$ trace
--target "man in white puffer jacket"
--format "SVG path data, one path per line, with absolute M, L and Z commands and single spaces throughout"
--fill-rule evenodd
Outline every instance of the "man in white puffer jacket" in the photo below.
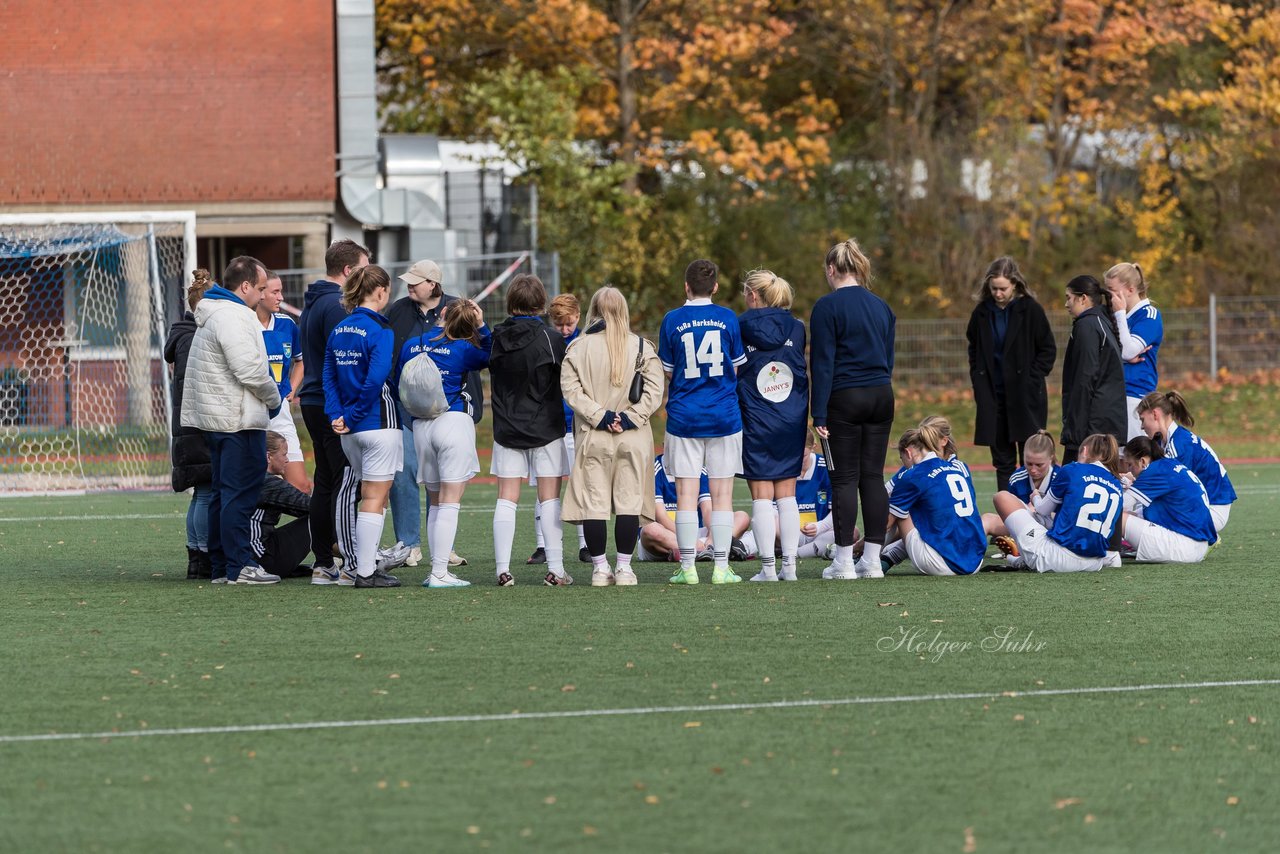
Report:
M 181 417 L 182 426 L 200 429 L 208 438 L 212 464 L 212 484 L 209 511 L 209 549 L 214 584 L 271 584 L 281 579 L 258 566 L 251 547 L 250 524 L 266 472 L 266 432 L 269 421 L 282 404 L 277 385 L 270 373 L 261 327 L 253 310 L 266 292 L 267 272 L 263 264 L 250 256 L 239 256 L 230 262 L 219 285 L 207 291 L 195 312 L 197 327 L 189 354 Z

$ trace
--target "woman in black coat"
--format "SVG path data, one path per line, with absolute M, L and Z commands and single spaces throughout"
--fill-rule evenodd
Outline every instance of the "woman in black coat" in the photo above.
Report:
M 1066 307 L 1075 319 L 1064 359 L 1062 400 L 1063 420 L 1061 440 L 1064 450 L 1064 464 L 1075 461 L 1080 443 L 1092 433 L 1111 434 L 1122 445 L 1127 435 L 1126 391 L 1121 350 L 1111 304 L 1111 294 L 1095 277 L 1085 275 L 1073 278 L 1066 286 Z
M 990 265 L 984 277 L 979 304 L 974 308 L 967 330 L 969 366 L 976 408 L 974 444 L 989 446 L 997 477 L 997 490 L 1006 490 L 1010 476 L 1022 461 L 1025 440 L 1047 426 L 1047 400 L 1046 379 L 1056 360 L 1056 344 L 1045 312 L 1031 294 L 1013 258 L 1001 256 Z
M 192 312 L 206 290 L 214 284 L 207 270 L 197 269 L 187 293 L 188 312 L 170 327 L 164 350 L 164 359 L 174 366 L 171 399 L 172 448 L 172 489 L 177 493 L 192 488 L 193 492 L 187 515 L 188 578 L 211 578 L 211 566 L 208 550 L 208 509 L 211 487 L 211 458 L 206 438 L 200 430 L 181 426 L 181 413 L 188 355 L 196 329 L 196 322 Z

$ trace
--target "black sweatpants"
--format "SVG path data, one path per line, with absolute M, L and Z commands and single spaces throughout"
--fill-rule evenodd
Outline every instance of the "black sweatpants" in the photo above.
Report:
M 862 503 L 865 541 L 883 545 L 888 521 L 888 497 L 884 487 L 884 468 L 895 409 L 892 385 L 871 387 L 843 389 L 833 392 L 828 402 L 827 424 L 831 457 L 827 462 L 832 488 L 832 504 L 836 545 L 851 546 L 854 542 L 853 532 L 857 521 L 859 498 Z
M 303 405 L 301 409 L 305 425 L 312 440 L 315 456 L 314 486 L 312 494 L 309 521 L 312 548 L 317 566 L 332 567 L 334 555 L 332 547 L 336 542 L 349 561 L 354 561 L 354 531 L 356 506 L 359 500 L 359 484 L 352 471 L 342 447 L 340 437 L 333 432 L 330 419 L 325 415 L 323 406 Z
M 287 578 L 299 575 L 297 569 L 311 550 L 311 540 L 308 517 L 295 519 L 286 525 L 275 528 L 266 539 L 264 553 L 258 563 L 268 572 Z M 311 575 L 309 569 L 305 575 Z

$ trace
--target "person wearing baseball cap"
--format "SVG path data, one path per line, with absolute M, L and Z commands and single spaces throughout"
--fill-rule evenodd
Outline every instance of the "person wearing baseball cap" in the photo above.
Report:
M 400 353 L 406 341 L 421 336 L 429 329 L 439 324 L 448 304 L 456 300 L 456 296 L 443 292 L 443 270 L 434 260 L 424 259 L 416 262 L 398 277 L 408 287 L 408 295 L 394 302 L 385 313 L 394 333 L 394 352 Z M 401 545 L 408 549 L 407 565 L 416 566 L 421 560 L 421 494 L 417 478 L 417 456 L 413 442 L 412 418 L 402 410 L 401 418 L 404 447 L 404 466 L 394 479 L 390 495 L 390 505 L 398 552 Z M 469 399 L 472 418 L 477 424 L 482 417 L 483 394 L 479 373 L 468 373 L 462 395 Z M 465 565 L 467 561 L 454 555 L 450 561 L 451 566 Z

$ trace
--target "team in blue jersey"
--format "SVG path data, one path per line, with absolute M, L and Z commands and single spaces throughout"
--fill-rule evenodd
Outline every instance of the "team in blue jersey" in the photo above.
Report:
M 383 268 L 371 264 L 354 272 L 343 286 L 342 303 L 352 312 L 335 326 L 327 338 L 322 379 L 325 413 L 361 486 L 355 533 L 356 587 L 381 588 L 401 586 L 399 580 L 377 565 L 377 550 L 382 535 L 385 507 L 394 475 L 403 467 L 403 444 L 397 412 L 397 394 L 391 381 L 395 370 L 394 333 L 382 312 L 390 298 L 390 278 Z
M 1142 431 L 1136 411 L 1137 405 L 1144 396 L 1157 390 L 1158 380 L 1158 353 L 1163 340 L 1163 321 L 1159 310 L 1147 297 L 1147 284 L 1141 268 L 1137 263 L 1118 263 L 1105 273 L 1105 285 L 1111 293 L 1124 373 L 1128 432 L 1126 440 L 1142 436 Z
M 1096 434 L 1082 442 L 1077 462 L 1059 466 L 1053 438 L 1043 430 L 1027 439 L 1007 490 L 994 496 L 996 514 L 982 514 L 970 470 L 958 457 L 948 421 L 933 415 L 905 434 L 898 447 L 904 465 L 885 484 L 890 518 L 876 559 L 882 572 L 909 560 L 919 573 L 941 576 L 974 575 L 985 563 L 988 535 L 1006 554 L 1009 567 L 1045 572 L 1095 571 L 1118 563 L 1121 538 L 1141 562 L 1202 561 L 1225 525 L 1237 493 L 1213 449 L 1190 429 L 1194 424 L 1180 395 L 1156 391 L 1163 320 L 1147 298 L 1137 265 L 1116 265 L 1106 279 L 1127 300 L 1118 320 L 1127 388 L 1142 433 L 1121 450 L 1114 437 Z M 767 269 L 750 272 L 742 285 L 747 310 L 740 315 L 715 303 L 719 270 L 709 261 L 694 261 L 685 271 L 685 303 L 663 316 L 656 351 L 669 379 L 664 453 L 655 458 L 653 520 L 640 531 L 639 560 L 679 560 L 673 584 L 698 584 L 697 560 L 713 560 L 712 583 L 738 582 L 728 563 L 749 549 L 738 538 L 760 543 L 760 569 L 752 581 L 795 580 L 798 558 L 833 554 L 832 478 L 810 430 L 810 375 L 807 328 L 791 312 L 792 288 Z M 502 363 L 503 382 L 495 385 L 495 473 L 504 487 L 494 515 L 498 584 L 512 585 L 509 554 L 516 507 L 510 486 L 527 477 L 539 479 L 537 529 L 546 535 L 529 562 L 548 562 L 547 585 L 573 583 L 546 542 L 559 540 L 558 482 L 574 449 L 556 436 L 573 436 L 574 419 L 552 387 L 565 346 L 576 337 L 577 305 L 569 294 L 556 301 L 563 310 L 547 322 L 545 296 L 530 295 L 529 310 L 516 310 L 494 335 L 474 302 L 458 300 L 436 326 L 408 340 L 394 353 L 394 335 L 382 312 L 389 294 L 385 271 L 373 266 L 353 272 L 343 290 L 348 313 L 329 332 L 323 360 L 324 410 L 363 486 L 352 564 L 360 587 L 397 586 L 375 561 L 386 485 L 397 468 L 397 389 L 404 366 L 426 356 L 439 374 L 446 412 L 413 422 L 419 477 L 432 499 L 427 521 L 433 570 L 424 587 L 467 586 L 449 568 L 463 490 L 480 469 L 465 375 Z M 292 392 L 291 369 L 300 355 L 299 330 L 287 314 L 260 316 L 271 371 L 283 398 Z M 732 511 L 733 478 L 745 478 L 752 497 L 752 514 Z M 879 574 L 859 572 L 824 577 L 875 578 Z M 854 530 L 855 545 L 873 541 Z M 835 558 L 829 572 L 846 566 Z

